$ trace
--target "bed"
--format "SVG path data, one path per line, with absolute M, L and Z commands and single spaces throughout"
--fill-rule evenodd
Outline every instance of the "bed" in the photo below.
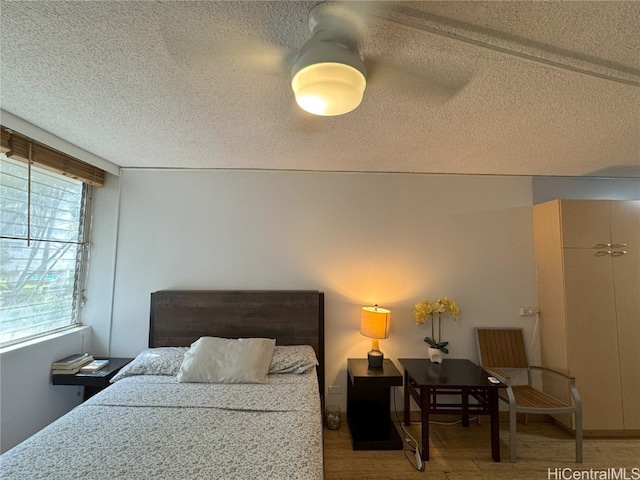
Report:
M 0 457 L 0 476 L 4 479 L 195 479 L 321 479 L 323 475 L 322 450 L 322 394 L 324 390 L 324 294 L 316 291 L 160 291 L 151 294 L 149 347 L 115 378 L 112 385 Z M 197 349 L 206 340 L 236 345 L 260 341 L 272 356 L 264 383 L 183 381 L 191 372 L 184 368 L 190 359 L 201 368 L 194 355 L 203 351 L 215 356 L 221 351 L 220 343 L 207 350 Z M 276 339 L 274 347 L 265 339 Z M 260 351 L 251 344 L 251 351 Z

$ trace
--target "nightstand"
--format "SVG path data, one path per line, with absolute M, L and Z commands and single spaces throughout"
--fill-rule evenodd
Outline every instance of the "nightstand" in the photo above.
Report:
M 403 443 L 390 416 L 390 398 L 392 386 L 401 386 L 403 382 L 403 377 L 391 360 L 385 359 L 381 369 L 369 369 L 367 359 L 348 359 L 347 410 L 347 418 L 354 450 L 397 450 L 402 449 Z
M 84 386 L 84 391 L 83 402 L 100 391 L 109 386 L 109 382 L 122 368 L 133 360 L 133 358 L 108 358 L 109 362 L 106 366 L 99 370 L 94 372 L 80 372 L 70 375 L 62 374 L 52 375 L 52 385 L 67 385 Z M 103 358 L 95 358 L 98 359 L 105 359 Z

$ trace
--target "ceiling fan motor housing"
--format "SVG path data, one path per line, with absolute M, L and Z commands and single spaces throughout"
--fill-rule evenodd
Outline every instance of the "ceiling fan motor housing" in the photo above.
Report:
M 291 83 L 298 105 L 305 110 L 316 115 L 331 116 L 344 114 L 356 108 L 361 102 L 366 84 L 366 70 L 358 49 L 358 29 L 351 16 L 336 8 L 335 4 L 325 3 L 317 6 L 310 12 L 309 25 L 314 35 L 302 46 L 292 69 L 292 79 Z

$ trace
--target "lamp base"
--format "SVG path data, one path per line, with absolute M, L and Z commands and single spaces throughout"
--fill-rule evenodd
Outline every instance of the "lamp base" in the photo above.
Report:
M 384 354 L 378 350 L 372 350 L 367 353 L 368 363 L 368 368 L 373 369 L 381 369 L 383 365 Z

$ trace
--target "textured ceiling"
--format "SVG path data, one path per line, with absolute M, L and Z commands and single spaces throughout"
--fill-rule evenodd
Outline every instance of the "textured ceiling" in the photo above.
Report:
M 317 2 L 104 1 L 76 2 L 1 0 L 1 63 L 0 104 L 1 108 L 121 167 L 234 168 L 484 174 L 640 176 L 640 2 L 538 2 L 347 2 L 364 13 L 361 50 L 370 74 L 363 102 L 355 111 L 341 117 L 313 117 L 297 109 L 289 83 L 290 58 L 309 36 L 307 13 Z M 546 65 L 508 52 L 545 59 Z M 573 71 L 589 71 L 606 79 Z M 548 64 L 561 64 L 571 71 Z

